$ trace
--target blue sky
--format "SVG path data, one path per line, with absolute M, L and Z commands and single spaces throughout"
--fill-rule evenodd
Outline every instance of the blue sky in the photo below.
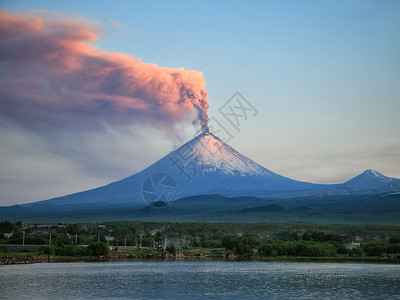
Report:
M 238 90 L 258 111 L 257 116 L 242 123 L 240 133 L 229 127 L 234 137 L 229 143 L 239 151 L 272 171 L 294 179 L 322 183 L 343 182 L 369 168 L 375 169 L 388 176 L 400 178 L 400 124 L 398 114 L 400 110 L 400 1 L 116 1 L 109 1 L 1 1 L 0 10 L 11 12 L 28 12 L 34 10 L 48 10 L 99 21 L 103 24 L 104 36 L 97 44 L 100 49 L 125 53 L 140 58 L 145 62 L 167 67 L 180 67 L 202 71 L 206 82 L 210 107 L 209 114 L 223 121 L 218 109 Z M 97 165 L 102 161 L 80 163 L 73 144 L 69 151 L 61 152 L 50 151 L 55 158 L 41 167 L 40 175 L 34 182 L 28 174 L 35 173 L 36 165 L 24 151 L 3 152 L 3 169 L 1 182 L 8 184 L 0 198 L 0 203 L 9 204 L 39 200 L 90 188 L 123 178 L 142 169 L 166 154 L 181 142 L 190 138 L 195 130 L 187 129 L 178 140 L 172 142 L 162 135 L 154 132 L 134 136 L 134 142 L 125 141 L 129 135 L 114 132 L 106 138 L 115 138 L 114 147 L 105 146 L 106 137 L 90 136 L 108 159 L 103 168 Z M 43 145 L 42 141 L 31 142 L 32 136 L 25 130 L 20 129 L 21 141 L 16 142 L 14 148 L 30 145 L 35 153 L 32 157 L 46 157 L 46 150 L 34 145 Z M 32 199 L 22 194 L 19 185 L 31 186 Z M 19 155 L 25 155 L 24 164 L 15 165 L 4 162 L 18 160 Z M 66 174 L 57 181 L 53 174 Z M 144 150 L 152 145 L 157 145 L 150 151 Z M 87 145 L 88 152 L 97 150 Z M 2 132 L 6 133 L 9 127 L 3 127 Z M 36 192 L 33 186 L 41 186 Z

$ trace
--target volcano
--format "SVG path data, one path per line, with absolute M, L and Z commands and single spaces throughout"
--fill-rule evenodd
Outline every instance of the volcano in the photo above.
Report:
M 64 205 L 107 202 L 124 202 L 133 205 L 142 205 L 144 200 L 149 202 L 162 201 L 170 201 L 187 196 L 203 194 L 214 194 L 242 196 L 256 193 L 257 194 L 270 191 L 306 190 L 323 188 L 325 186 L 293 180 L 277 174 L 263 167 L 240 153 L 211 133 L 207 132 L 199 135 L 147 168 L 138 173 L 121 180 L 102 187 L 48 200 L 38 202 L 34 204 L 45 204 Z M 160 199 L 160 194 L 169 199 Z M 163 194 L 161 190 L 168 190 L 167 194 Z
M 115 207 L 140 206 L 163 202 L 168 203 L 177 199 L 194 195 L 217 194 L 230 197 L 246 196 L 290 198 L 299 196 L 324 195 L 358 195 L 378 193 L 393 191 L 400 191 L 400 179 L 386 177 L 374 170 L 368 170 L 343 184 L 325 185 L 298 181 L 276 174 L 243 155 L 211 133 L 206 132 L 199 135 L 142 171 L 119 181 L 97 188 L 65 196 L 23 205 L 25 207 L 48 207 L 77 210 L 76 209 Z

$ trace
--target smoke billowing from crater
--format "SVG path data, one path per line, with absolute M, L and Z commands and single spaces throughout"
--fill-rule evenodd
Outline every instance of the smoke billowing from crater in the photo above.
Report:
M 30 127 L 80 127 L 99 129 L 108 123 L 114 125 L 145 124 L 170 130 L 176 123 L 186 120 L 188 116 L 193 115 L 192 120 L 207 130 L 207 117 L 208 104 L 204 78 L 201 72 L 179 68 L 168 68 L 142 62 L 140 59 L 120 53 L 110 53 L 97 49 L 93 43 L 99 39 L 99 23 L 69 18 L 59 19 L 19 14 L 0 13 L 0 113 Z

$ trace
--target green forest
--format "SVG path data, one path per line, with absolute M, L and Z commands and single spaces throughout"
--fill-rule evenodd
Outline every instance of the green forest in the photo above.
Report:
M 4 220 L 0 225 L 2 252 L 6 251 L 7 245 L 41 245 L 39 254 L 45 254 L 63 256 L 71 256 L 75 255 L 86 256 L 107 255 L 109 247 L 116 250 L 125 246 L 133 246 L 138 249 L 149 248 L 145 251 L 164 251 L 172 253 L 189 251 L 193 249 L 201 249 L 218 250 L 224 253 L 231 253 L 245 257 L 249 257 L 255 252 L 262 257 L 274 257 L 287 256 L 310 257 L 365 256 L 378 256 L 383 253 L 400 254 L 400 226 L 394 225 L 334 225 L 303 223 L 217 223 L 195 222 L 111 222 L 101 223 L 47 224 L 48 225 L 13 223 Z M 15 231 L 12 237 L 3 237 L 6 232 Z M 40 227 L 45 227 L 51 234 L 41 233 Z M 29 252 L 28 248 L 23 248 L 24 252 Z

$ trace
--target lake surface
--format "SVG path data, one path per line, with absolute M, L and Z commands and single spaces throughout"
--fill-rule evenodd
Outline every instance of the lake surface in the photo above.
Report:
M 184 260 L 182 261 L 134 261 L 100 262 L 47 263 L 25 265 L 12 265 L 0 266 L 0 299 L 334 299 L 400 299 L 400 265 L 390 264 L 344 263 L 260 262 L 244 261 Z

